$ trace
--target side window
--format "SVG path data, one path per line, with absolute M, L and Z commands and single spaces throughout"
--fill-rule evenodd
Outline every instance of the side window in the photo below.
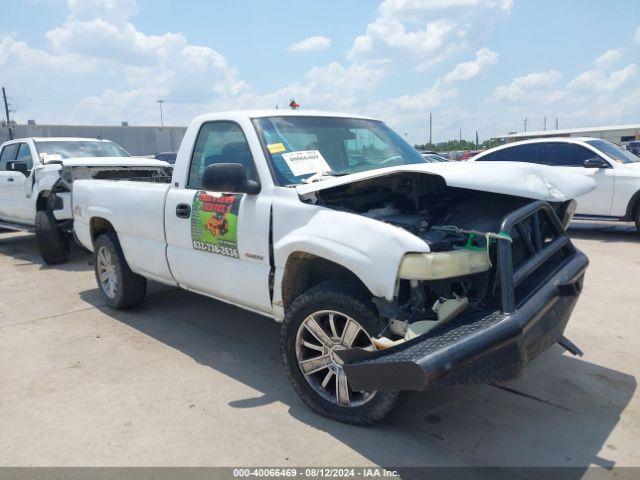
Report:
M 579 167 L 583 166 L 585 160 L 599 156 L 590 150 L 579 145 L 569 143 L 549 142 L 541 145 L 541 154 L 547 164 L 554 166 L 572 166 Z
M 503 150 L 499 150 L 494 152 L 493 152 L 486 155 L 480 158 L 477 158 L 476 161 L 500 161 L 501 159 Z
M 15 160 L 15 159 L 19 144 L 12 144 L 4 147 L 0 155 L 0 171 L 6 171 L 6 162 Z
M 528 144 L 524 145 L 520 145 L 504 148 L 478 159 L 477 161 L 505 161 L 516 162 L 537 163 L 541 163 L 538 157 L 538 149 L 536 144 Z
M 18 149 L 16 161 L 26 162 L 29 170 L 33 169 L 33 159 L 28 144 L 24 143 L 20 143 L 19 149 Z
M 240 163 L 246 167 L 248 179 L 257 180 L 257 174 L 248 143 L 240 126 L 234 122 L 226 121 L 205 123 L 200 129 L 192 156 L 187 184 L 187 188 L 196 189 L 202 188 L 202 177 L 205 168 L 210 165 L 220 163 Z

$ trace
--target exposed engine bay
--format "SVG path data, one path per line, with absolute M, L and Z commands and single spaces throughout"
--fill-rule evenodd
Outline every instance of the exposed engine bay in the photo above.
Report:
M 326 207 L 368 217 L 408 231 L 422 239 L 429 245 L 431 253 L 406 255 L 401 265 L 394 303 L 378 298 L 373 298 L 381 315 L 389 320 L 388 330 L 377 341 L 378 348 L 386 348 L 426 333 L 451 320 L 467 309 L 496 310 L 500 301 L 496 266 L 497 242 L 511 242 L 515 264 L 527 258 L 526 246 L 519 235 L 512 237 L 499 231 L 503 217 L 535 200 L 527 198 L 447 186 L 443 177 L 412 172 L 401 172 L 385 177 L 377 177 L 321 190 L 308 197 L 307 201 Z M 551 204 L 561 219 L 570 202 Z

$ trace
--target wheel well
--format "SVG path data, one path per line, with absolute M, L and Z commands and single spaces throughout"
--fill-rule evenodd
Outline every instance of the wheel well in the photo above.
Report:
M 633 220 L 634 214 L 636 210 L 640 203 L 640 190 L 634 194 L 629 201 L 625 218 Z
M 285 266 L 285 271 L 282 283 L 282 292 L 283 306 L 286 311 L 294 300 L 308 289 L 329 280 L 338 281 L 346 283 L 354 284 L 368 292 L 368 289 L 358 276 L 348 269 L 332 261 L 314 255 L 301 252 L 296 252 L 290 255 Z
M 48 208 L 49 199 L 50 191 L 44 191 L 39 193 L 39 195 L 36 202 L 36 211 L 40 211 L 47 210 Z
M 115 233 L 115 229 L 111 223 L 107 220 L 99 217 L 93 217 L 90 222 L 90 228 L 91 238 L 94 242 L 98 237 L 100 235 L 104 233 L 111 232 Z

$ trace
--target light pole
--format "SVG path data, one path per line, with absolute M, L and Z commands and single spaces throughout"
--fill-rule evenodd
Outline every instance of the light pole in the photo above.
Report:
M 163 112 L 162 105 L 164 102 L 164 100 L 160 99 L 158 99 L 157 102 L 159 104 L 160 108 L 160 113 L 161 127 L 164 127 L 163 118 Z

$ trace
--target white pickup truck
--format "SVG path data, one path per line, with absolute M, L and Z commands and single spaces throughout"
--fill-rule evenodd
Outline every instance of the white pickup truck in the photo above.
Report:
M 592 179 L 538 165 L 474 163 L 427 163 L 422 156 L 382 122 L 364 117 L 331 113 L 274 110 L 258 112 L 232 112 L 201 115 L 190 124 L 179 151 L 170 184 L 140 183 L 133 181 L 77 180 L 72 197 L 75 235 L 84 246 L 94 252 L 96 282 L 109 305 L 117 309 L 132 307 L 144 299 L 147 278 L 209 296 L 282 322 L 281 351 L 286 372 L 299 395 L 315 412 L 345 422 L 368 425 L 381 419 L 400 403 L 404 391 L 507 380 L 518 375 L 531 359 L 557 342 L 576 354 L 580 351 L 562 334 L 579 295 L 588 261 L 572 244 L 563 227 L 570 219 L 575 198 L 594 188 Z
M 111 141 L 87 138 L 48 137 L 44 138 L 22 138 L 8 141 L 0 145 L 0 228 L 22 231 L 35 231 L 41 256 L 47 265 L 67 261 L 70 241 L 72 237 L 72 216 L 70 204 L 70 192 L 73 181 L 78 178 L 155 178 L 171 174 L 168 163 L 148 159 L 131 157 L 125 150 Z

